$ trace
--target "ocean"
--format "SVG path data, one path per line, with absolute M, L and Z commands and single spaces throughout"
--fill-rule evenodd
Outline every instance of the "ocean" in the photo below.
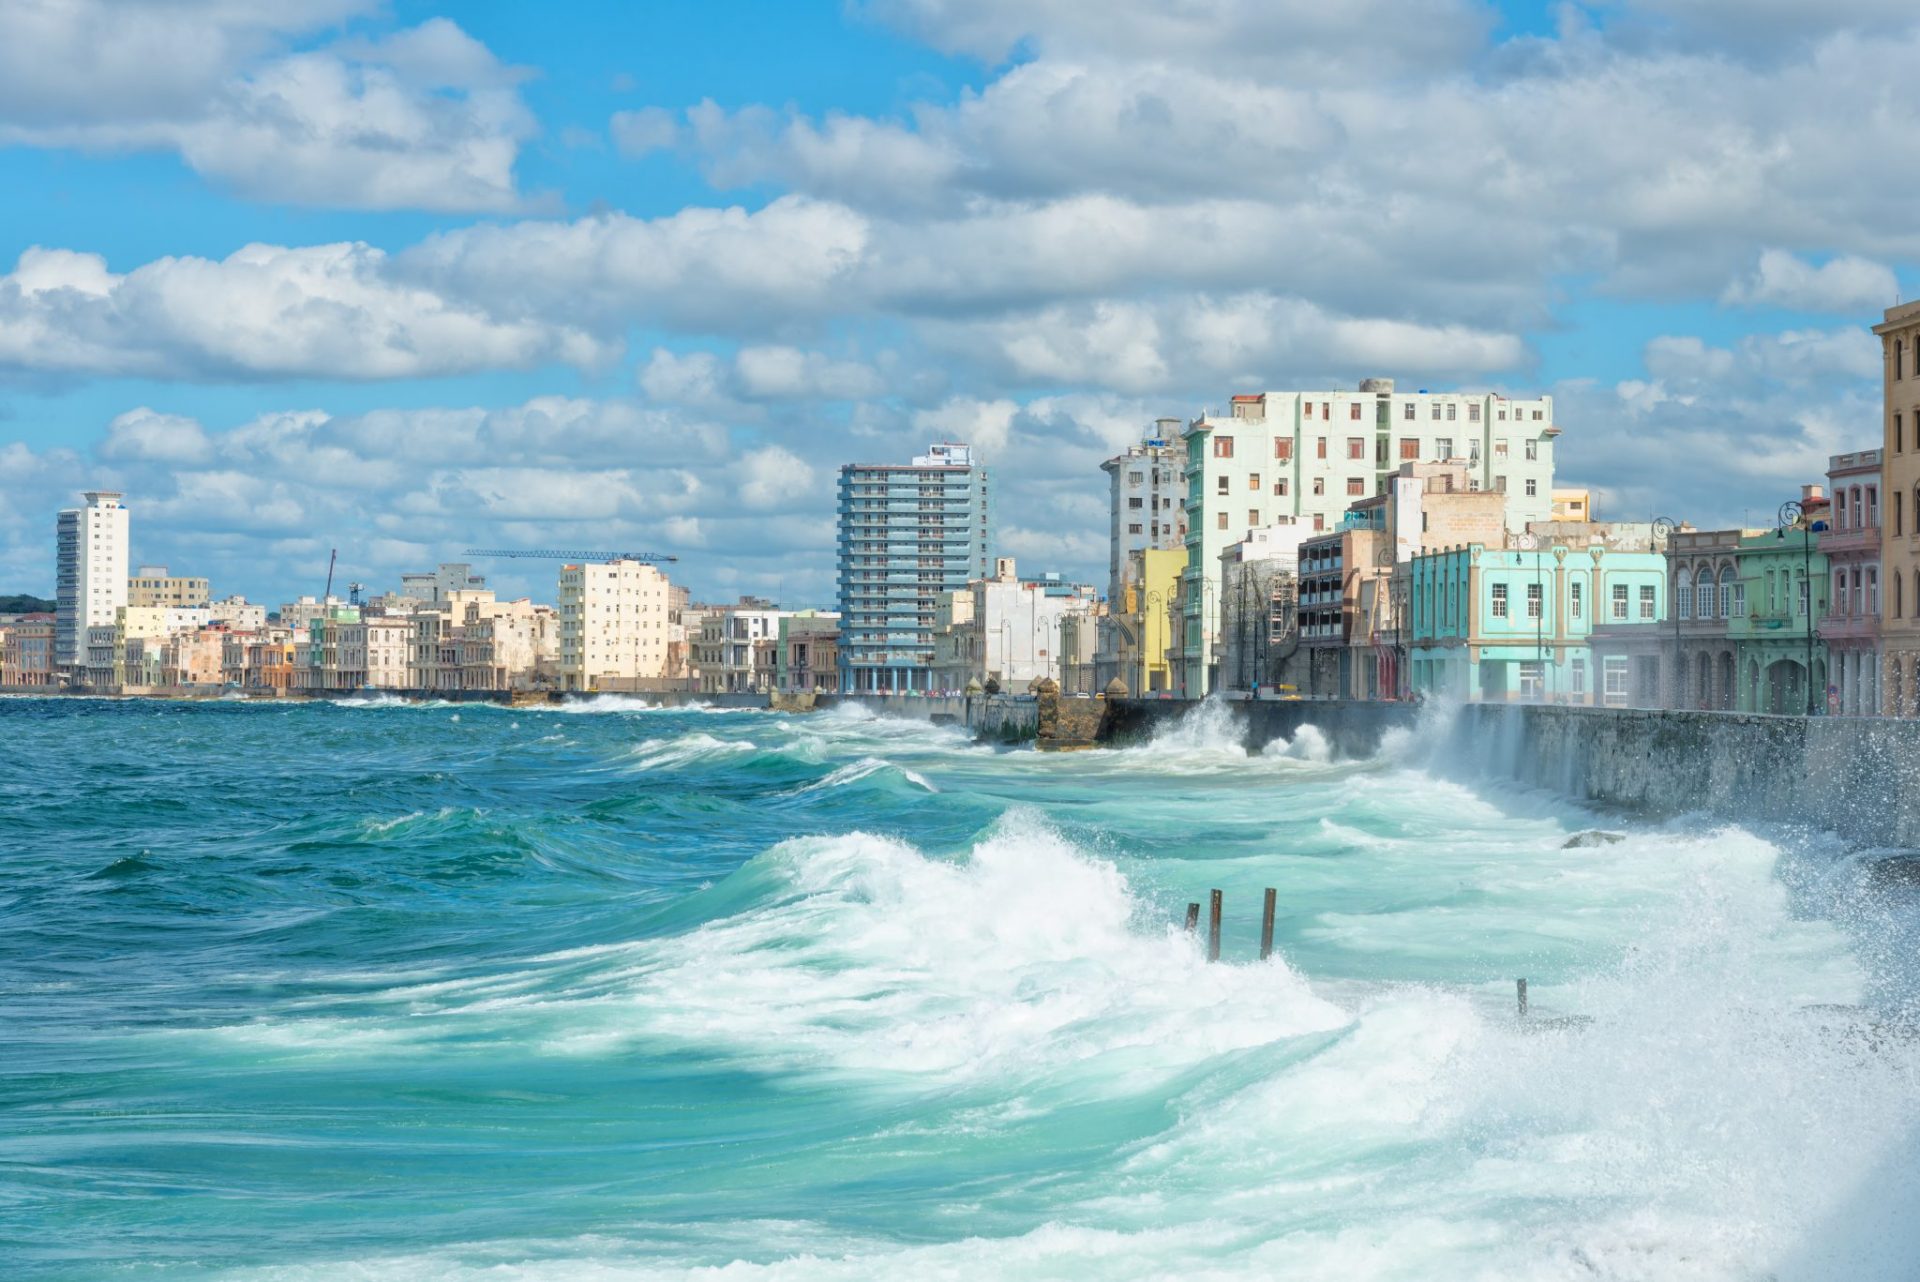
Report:
M 568 1279 L 1884 1279 L 1920 1277 L 1920 1042 L 1914 1034 L 1916 884 L 1887 853 L 1698 818 L 1658 824 L 1604 815 L 1479 775 L 1439 712 L 1365 761 L 1334 760 L 1314 731 L 1249 756 L 1210 707 L 1138 747 L 1073 755 L 993 750 L 950 728 L 857 715 L 652 710 L 613 698 L 559 708 L 0 699 L 0 1278 L 537 1281 Z M 1181 929 L 1186 904 L 1224 892 L 1222 960 Z M 1257 958 L 1262 890 L 1278 891 L 1274 957 Z M 1568 848 L 1571 836 L 1597 827 L 1622 840 Z

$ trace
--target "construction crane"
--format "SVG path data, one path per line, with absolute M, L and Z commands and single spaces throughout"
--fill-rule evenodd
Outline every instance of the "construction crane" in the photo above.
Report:
M 645 563 L 677 562 L 678 556 L 653 553 L 584 551 L 561 551 L 542 549 L 524 550 L 468 549 L 462 554 L 468 557 L 502 559 L 542 559 L 575 562 L 607 562 L 624 560 Z

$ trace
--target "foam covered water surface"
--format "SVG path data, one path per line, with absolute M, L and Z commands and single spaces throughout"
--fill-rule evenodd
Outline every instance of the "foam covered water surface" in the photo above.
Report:
M 282 707 L 11 700 L 2 703 L 0 977 L 0 1276 L 30 1278 L 525 1280 L 691 1278 L 1895 1279 L 1920 1262 L 1920 1043 L 1911 1020 L 1915 887 L 1867 854 L 1708 822 L 1637 825 L 1483 779 L 1442 725 L 1396 736 L 1374 761 L 1338 761 L 1316 730 L 1249 754 L 1220 708 L 1204 708 L 1151 744 L 1096 754 L 993 752 L 953 730 L 844 712 L 806 717 L 653 708 L 614 697 L 552 710 L 402 705 Z M 1215 886 L 1226 893 L 1224 962 L 1211 966 L 1179 919 Z M 1277 888 L 1276 956 L 1256 959 L 1261 889 Z M 1568 850 L 1570 835 L 1600 825 L 1624 840 Z M 1515 1018 L 1513 978 L 1529 977 L 1532 1014 Z

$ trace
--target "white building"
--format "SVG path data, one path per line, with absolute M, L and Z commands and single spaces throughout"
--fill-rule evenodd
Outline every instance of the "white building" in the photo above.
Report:
M 1310 531 L 1333 530 L 1353 502 L 1386 492 L 1389 477 L 1405 462 L 1460 461 L 1467 469 L 1469 488 L 1505 493 L 1507 529 L 1516 534 L 1551 515 L 1556 427 L 1551 397 L 1513 399 L 1495 394 L 1397 392 L 1391 379 L 1367 379 L 1354 391 L 1289 391 L 1233 396 L 1228 417 L 1205 416 L 1187 428 L 1187 569 L 1183 577 L 1182 687 L 1193 698 L 1207 693 L 1220 620 L 1220 552 L 1256 529 L 1293 520 Z
M 634 683 L 661 681 L 667 676 L 673 594 L 668 578 L 654 566 L 626 559 L 612 562 L 564 565 L 559 575 L 560 669 L 565 690 L 644 688 Z
M 236 631 L 262 631 L 266 628 L 268 611 L 264 605 L 250 604 L 244 597 L 235 595 L 210 604 L 208 612 L 212 622 L 225 624 L 229 628 Z
M 55 662 L 58 667 L 86 666 L 89 629 L 114 625 L 117 611 L 128 603 L 129 569 L 129 516 L 120 492 L 96 491 L 85 493 L 85 507 L 60 511 L 57 523 L 58 536 Z
M 1064 680 L 1068 658 L 1062 651 L 1062 621 L 1069 615 L 1093 616 L 1099 603 L 1092 585 L 1066 583 L 1056 575 L 1027 580 L 1019 579 L 1013 558 L 996 558 L 996 576 L 972 582 L 940 608 L 940 617 L 953 620 L 948 635 L 936 649 L 941 657 L 936 689 L 963 690 L 970 679 L 995 680 L 1006 693 L 1024 693 L 1031 682 L 1043 676 Z M 1086 662 L 1091 663 L 1091 634 L 1089 630 Z
M 1110 562 L 1109 601 L 1123 600 L 1131 554 L 1143 550 L 1183 548 L 1187 532 L 1184 428 L 1180 419 L 1162 418 L 1147 429 L 1141 443 L 1100 465 L 1110 478 Z

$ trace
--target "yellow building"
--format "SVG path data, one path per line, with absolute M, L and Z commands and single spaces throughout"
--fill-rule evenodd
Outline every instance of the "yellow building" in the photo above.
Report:
M 1168 549 L 1137 549 L 1130 551 L 1120 600 L 1109 602 L 1109 614 L 1101 621 L 1104 641 L 1095 657 L 1095 679 L 1100 688 L 1117 677 L 1134 694 L 1162 692 L 1174 689 L 1169 653 L 1178 623 L 1178 583 L 1188 557 L 1184 548 Z

